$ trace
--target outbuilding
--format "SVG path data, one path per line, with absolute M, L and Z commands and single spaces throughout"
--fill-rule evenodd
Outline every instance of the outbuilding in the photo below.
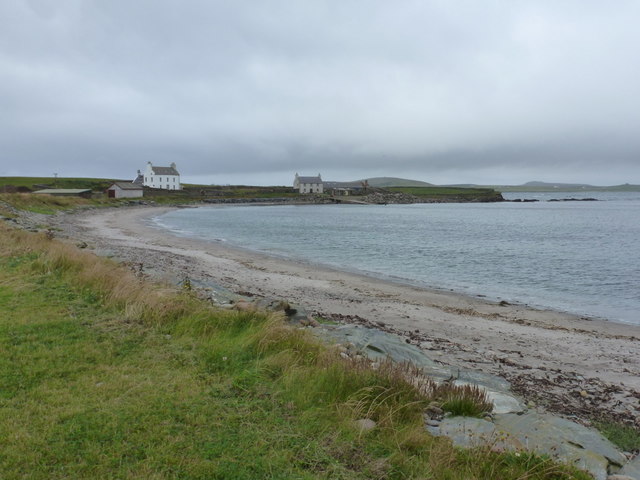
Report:
M 138 198 L 143 197 L 143 188 L 141 185 L 130 182 L 114 182 L 106 191 L 109 198 Z

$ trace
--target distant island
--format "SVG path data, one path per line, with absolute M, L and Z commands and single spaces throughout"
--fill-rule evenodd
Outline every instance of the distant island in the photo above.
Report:
M 532 181 L 521 185 L 484 185 L 464 184 L 448 185 L 452 187 L 467 188 L 490 188 L 502 192 L 585 192 L 589 191 L 594 192 L 600 191 L 621 192 L 627 191 L 634 192 L 640 192 L 640 185 L 625 183 L 627 184 L 608 186 L 597 186 L 586 184 L 560 183 L 553 183 L 537 181 Z

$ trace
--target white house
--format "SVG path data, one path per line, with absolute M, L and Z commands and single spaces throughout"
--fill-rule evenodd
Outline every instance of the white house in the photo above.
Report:
M 297 172 L 294 179 L 293 188 L 299 191 L 299 193 L 323 193 L 324 189 L 322 180 L 320 174 L 315 177 L 311 177 L 299 176 Z
M 143 189 L 141 185 L 131 182 L 114 182 L 106 191 L 109 198 L 138 198 L 143 197 Z
M 151 162 L 148 162 L 144 176 L 143 185 L 148 187 L 171 190 L 181 190 L 180 175 L 174 162 L 168 167 L 163 167 L 153 166 Z

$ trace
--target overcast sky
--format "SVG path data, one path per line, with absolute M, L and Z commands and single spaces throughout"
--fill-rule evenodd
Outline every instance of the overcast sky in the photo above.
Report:
M 185 181 L 222 184 L 291 184 L 294 174 L 321 175 L 327 180 L 350 180 L 378 176 L 400 176 L 435 183 L 517 184 L 532 180 L 604 184 L 640 183 L 640 1 L 562 0 L 236 0 L 1 0 L 0 5 L 0 176 L 13 175 L 131 178 L 150 161 L 159 166 L 176 162 Z

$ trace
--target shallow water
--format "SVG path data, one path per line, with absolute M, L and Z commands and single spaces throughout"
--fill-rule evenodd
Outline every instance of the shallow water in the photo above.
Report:
M 216 206 L 172 211 L 155 219 L 156 224 L 177 234 L 218 241 L 263 252 L 398 280 L 414 284 L 514 302 L 640 325 L 640 193 L 584 193 L 564 194 L 508 193 L 507 198 L 538 198 L 544 201 L 532 203 L 458 204 L 428 204 L 373 206 L 347 205 L 267 206 Z M 577 198 L 598 197 L 602 202 L 547 202 L 548 198 L 563 196 Z

